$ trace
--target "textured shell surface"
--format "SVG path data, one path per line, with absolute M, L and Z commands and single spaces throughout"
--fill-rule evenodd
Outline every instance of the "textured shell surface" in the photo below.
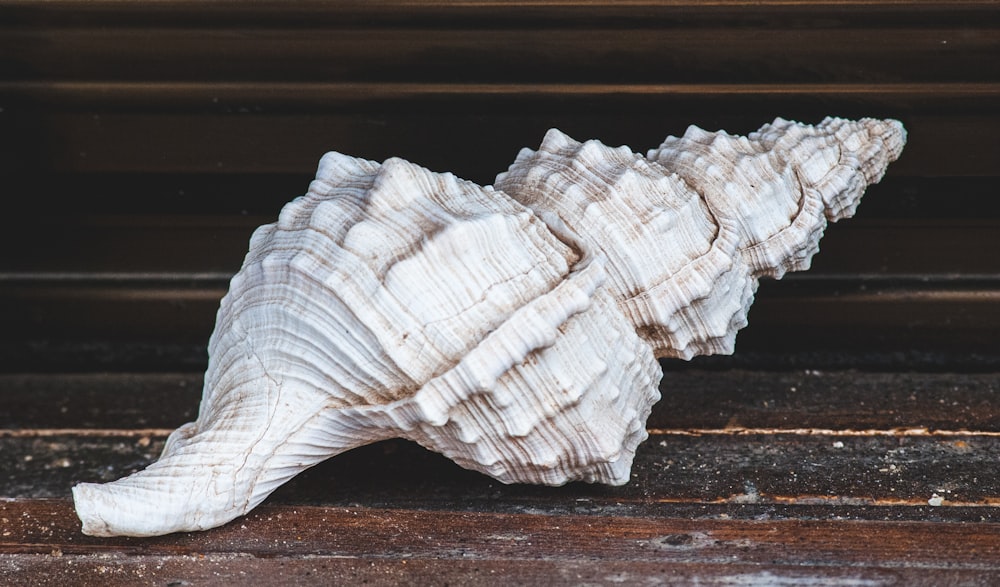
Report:
M 740 244 L 736 221 L 726 217 L 718 217 L 683 179 L 625 147 L 610 148 L 593 139 L 581 144 L 557 130 L 550 130 L 537 151 L 523 150 L 509 170 L 499 175 L 494 185 L 536 212 L 551 225 L 564 225 L 607 258 L 610 286 L 620 307 L 659 356 L 688 358 L 713 351 L 719 337 L 734 336 L 749 308 L 754 284 L 737 251 Z
M 828 119 L 813 127 L 778 119 L 745 138 L 692 128 L 644 156 L 592 140 L 580 142 L 551 129 L 537 150 L 524 149 L 489 188 L 394 158 L 381 163 L 327 153 L 307 193 L 284 206 L 277 221 L 255 231 L 245 260 L 222 301 L 212 337 L 199 417 L 170 435 L 160 459 L 142 471 L 108 484 L 82 483 L 72 490 L 86 534 L 147 536 L 217 527 L 249 511 L 295 474 L 345 450 L 387 438 L 404 437 L 505 483 L 627 482 L 636 449 L 646 437 L 645 422 L 659 396 L 659 358 L 732 352 L 737 331 L 745 324 L 759 278 L 807 268 L 827 222 L 852 215 L 866 186 L 879 180 L 905 144 L 905 131 L 897 121 Z

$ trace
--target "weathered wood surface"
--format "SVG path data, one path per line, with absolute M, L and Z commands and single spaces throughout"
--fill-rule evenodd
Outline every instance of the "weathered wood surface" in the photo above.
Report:
M 652 438 L 640 448 L 631 484 L 618 488 L 574 484 L 563 488 L 501 485 L 406 442 L 387 442 L 353 451 L 308 471 L 277 492 L 264 509 L 221 530 L 152 540 L 97 540 L 81 536 L 67 500 L 69 486 L 81 480 L 111 480 L 155 459 L 167 430 L 192 417 L 200 386 L 200 374 L 10 375 L 0 378 L 4 398 L 0 439 L 0 493 L 13 500 L 0 505 L 0 574 L 14 585 L 29 576 L 47 585 L 89 581 L 167 584 L 173 581 L 250 582 L 262 576 L 289 582 L 352 580 L 382 582 L 608 583 L 649 579 L 735 583 L 868 581 L 874 584 L 990 584 L 1000 569 L 996 533 L 1000 443 L 996 409 L 1000 378 L 996 373 L 946 373 L 780 372 L 683 370 L 668 372 L 663 385 L 665 397 L 651 417 Z
M 577 584 L 590 580 L 600 584 L 683 578 L 745 577 L 760 584 L 782 580 L 860 581 L 873 585 L 905 580 L 907 584 L 932 584 L 930 580 L 958 580 L 985 584 L 1000 568 L 997 535 L 1000 525 L 992 523 L 939 524 L 923 522 L 875 522 L 779 520 L 742 521 L 572 515 L 506 514 L 319 507 L 264 508 L 213 532 L 142 540 L 86 538 L 64 523 L 72 515 L 66 501 L 0 502 L 0 516 L 9 520 L 9 536 L 0 539 L 0 571 L 30 572 L 35 567 L 49 577 L 78 580 L 103 575 L 112 580 L 140 580 L 165 582 L 211 569 L 231 577 L 263 567 L 275 578 L 279 561 L 301 580 L 327 581 L 345 577 L 368 578 L 377 582 L 422 580 L 437 583 L 478 581 L 500 584 L 531 578 L 546 583 Z
M 201 379 L 199 374 L 11 375 L 0 377 L 0 391 L 11 400 L 0 414 L 0 495 L 0 577 L 15 584 L 29 575 L 44 584 L 100 580 L 108 584 L 192 582 L 239 584 L 264 577 L 295 583 L 354 580 L 371 582 L 604 584 L 650 580 L 740 584 L 787 582 L 893 584 L 990 584 L 1000 572 L 1000 486 L 1000 421 L 997 411 L 1000 376 L 994 373 L 943 373 L 781 372 L 681 370 L 667 373 L 663 386 L 665 397 L 650 419 L 651 437 L 638 451 L 631 483 L 617 488 L 579 484 L 558 488 L 500 484 L 407 442 L 389 441 L 352 451 L 309 470 L 278 490 L 261 509 L 218 530 L 152 539 L 96 539 L 80 535 L 67 492 L 75 481 L 110 480 L 142 467 L 155 458 L 169 429 L 193 416 Z
M 978 515 L 991 519 L 1000 501 L 998 488 L 1000 439 L 973 434 L 924 437 L 890 432 L 855 434 L 793 434 L 759 432 L 739 435 L 654 433 L 637 455 L 630 484 L 615 488 L 577 484 L 557 490 L 530 486 L 505 486 L 488 478 L 462 470 L 444 458 L 402 441 L 386 442 L 332 459 L 281 488 L 271 501 L 284 504 L 374 505 L 380 506 L 508 511 L 592 508 L 598 513 L 649 509 L 652 504 L 709 505 L 772 505 L 843 506 L 843 516 L 850 516 L 850 506 L 914 506 L 913 516 L 948 517 L 949 512 L 934 512 L 932 504 L 981 509 Z M 4 495 L 15 498 L 68 497 L 70 486 L 81 481 L 111 481 L 142 468 L 154 460 L 166 439 L 160 431 L 102 432 L 98 434 L 63 433 L 33 437 L 19 436 L 2 438 L 4 472 L 0 484 Z

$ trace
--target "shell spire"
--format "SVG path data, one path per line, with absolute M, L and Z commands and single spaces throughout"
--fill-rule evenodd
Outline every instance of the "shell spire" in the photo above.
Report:
M 669 137 L 657 148 L 649 151 L 647 157 L 674 172 L 705 198 L 713 213 L 738 223 L 742 241 L 741 249 L 754 275 L 780 278 L 786 271 L 807 270 L 827 223 L 852 216 L 867 186 L 881 179 L 889 163 L 898 158 L 905 143 L 906 133 L 901 123 L 894 120 L 863 119 L 856 121 L 828 117 L 818 125 L 810 126 L 779 118 L 745 137 L 731 135 L 722 131 L 710 133 L 692 125 L 682 137 Z
M 85 534 L 147 536 L 215 527 L 246 513 L 298 472 L 349 449 L 393 436 L 411 439 L 467 467 L 504 481 L 557 485 L 576 480 L 613 484 L 627 483 L 637 446 L 646 438 L 645 422 L 659 395 L 659 358 L 732 352 L 737 330 L 743 326 L 760 277 L 806 268 L 827 222 L 852 215 L 865 186 L 878 180 L 905 143 L 905 130 L 895 121 L 828 119 L 813 127 L 779 119 L 744 138 L 692 128 L 642 157 L 627 147 L 610 148 L 597 141 L 578 142 L 556 130 L 548 132 L 537 152 L 526 148 L 490 188 L 392 158 L 380 164 L 335 153 L 324 155 L 308 193 L 284 206 L 277 221 L 255 230 L 247 256 L 221 303 L 210 346 L 199 418 L 172 433 L 157 463 L 111 484 L 78 484 L 72 491 Z

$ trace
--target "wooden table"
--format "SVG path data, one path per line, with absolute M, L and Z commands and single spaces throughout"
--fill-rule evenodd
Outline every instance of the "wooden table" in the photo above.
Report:
M 0 0 L 0 187 L 6 227 L 0 233 L 0 585 L 501 584 L 703 584 L 992 585 L 1000 581 L 1000 208 L 1000 4 L 992 1 L 783 1 L 499 2 L 255 3 Z M 692 123 L 744 134 L 779 115 L 813 123 L 827 115 L 899 117 L 908 127 L 911 142 L 883 182 L 869 190 L 856 218 L 830 228 L 811 271 L 764 283 L 734 356 L 666 363 L 662 391 L 628 486 L 505 486 L 404 441 L 388 441 L 343 454 L 295 478 L 253 513 L 216 530 L 150 539 L 96 539 L 81 535 L 68 493 L 76 482 L 116 479 L 153 461 L 171 429 L 195 417 L 214 313 L 255 226 L 273 220 L 283 203 L 304 191 L 319 155 L 330 149 L 378 160 L 397 155 L 486 184 L 553 125 L 579 139 L 594 138 L 644 151 Z

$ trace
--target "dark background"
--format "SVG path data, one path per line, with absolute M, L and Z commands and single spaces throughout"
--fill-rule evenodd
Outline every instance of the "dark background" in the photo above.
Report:
M 6 224 L 0 242 L 0 371 L 201 369 L 218 299 L 242 260 L 252 228 L 275 218 L 282 204 L 305 191 L 320 155 L 330 149 L 379 161 L 394 155 L 485 184 L 510 164 L 521 146 L 536 147 L 547 127 L 643 152 L 691 124 L 743 134 L 778 116 L 814 123 L 826 116 L 899 118 L 909 130 L 909 145 L 882 183 L 870 189 L 855 219 L 830 228 L 810 272 L 763 285 L 733 360 L 772 365 L 813 363 L 922 369 L 956 362 L 971 368 L 994 367 L 1000 350 L 1000 201 L 996 189 L 1000 165 L 1000 17 L 992 2 L 716 3 L 663 1 L 626 4 L 530 2 L 512 8 L 488 2 L 297 3 L 101 2 L 0 2 L 0 187 Z

